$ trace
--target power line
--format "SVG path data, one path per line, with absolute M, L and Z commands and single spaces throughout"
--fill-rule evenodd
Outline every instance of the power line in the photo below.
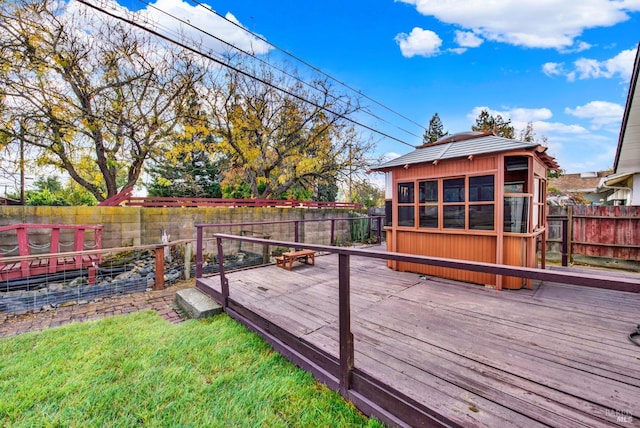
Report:
M 316 91 L 321 91 L 316 86 L 265 60 L 252 53 L 245 50 L 203 29 L 192 24 L 186 20 L 176 16 L 173 14 L 163 10 L 145 0 L 137 0 L 151 8 L 181 23 L 218 41 L 274 69 Z M 388 110 L 400 115 L 389 108 L 372 99 L 361 92 L 354 89 L 342 82 L 336 79 L 285 51 L 283 52 L 306 65 L 331 80 L 332 80 L 367 99 L 372 101 Z M 398 129 L 408 134 L 417 138 L 423 137 L 408 130 L 393 124 L 382 117 L 375 114 L 367 109 L 363 109 L 364 113 L 376 119 L 394 126 Z M 244 30 L 275 48 L 282 51 L 281 49 L 258 36 L 248 30 Z M 228 22 L 241 28 L 243 27 L 224 17 L 221 17 Z M 339 102 L 343 102 L 340 98 L 329 94 L 329 96 Z M 212 10 L 219 18 L 221 16 Z M 421 127 L 422 126 L 414 122 L 412 122 Z
M 131 19 L 123 17 L 92 4 L 85 0 L 78 0 L 79 3 L 83 4 L 108 16 L 126 23 L 149 33 L 166 41 L 203 57 L 243 75 L 288 95 L 294 98 L 318 108 L 345 120 L 353 124 L 410 147 L 415 148 L 415 146 L 389 134 L 362 123 L 351 118 L 342 113 L 336 112 L 311 100 L 305 98 L 286 89 L 280 87 L 259 77 L 203 52 L 199 50 L 142 25 Z
M 205 9 L 252 36 L 265 43 L 282 52 L 286 55 L 301 63 L 324 76 L 334 81 L 348 89 L 358 94 L 377 105 L 426 131 L 426 129 L 423 125 L 404 115 L 396 111 L 376 100 L 368 96 L 361 91 L 334 77 L 330 75 L 290 52 L 276 45 L 257 34 L 237 23 L 227 18 L 206 5 L 195 0 L 188 0 L 192 3 Z M 415 136 L 416 135 L 403 129 L 403 131 Z

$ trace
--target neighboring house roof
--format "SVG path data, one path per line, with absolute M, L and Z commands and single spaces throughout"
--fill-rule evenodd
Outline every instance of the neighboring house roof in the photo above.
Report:
M 590 173 L 582 173 L 564 174 L 559 177 L 550 179 L 548 185 L 557 189 L 564 193 L 596 193 L 601 180 L 605 177 L 613 172 L 611 169 L 606 171 L 602 171 Z
M 640 42 L 636 51 L 636 56 L 632 73 L 627 100 L 620 131 L 617 151 L 614 164 L 614 170 L 616 174 L 627 173 L 632 173 L 640 171 L 640 91 L 636 90 L 640 68 Z
M 558 165 L 553 158 L 545 153 L 546 149 L 538 143 L 521 141 L 499 137 L 489 133 L 470 131 L 446 136 L 433 143 L 420 146 L 414 151 L 384 163 L 372 170 L 382 170 L 395 167 L 414 164 L 431 162 L 477 155 L 510 151 L 521 149 L 529 149 L 536 148 L 544 162 L 552 169 L 559 169 Z

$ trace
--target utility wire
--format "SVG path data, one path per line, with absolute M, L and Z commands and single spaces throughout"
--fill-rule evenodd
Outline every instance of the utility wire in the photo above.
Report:
M 85 0 L 78 0 L 79 3 L 83 4 L 108 16 L 126 23 L 149 33 L 166 41 L 203 57 L 245 76 L 250 78 L 308 104 L 332 114 L 353 124 L 410 147 L 415 148 L 415 146 L 389 134 L 353 119 L 341 113 L 333 111 L 333 110 L 276 85 L 261 78 L 214 57 L 199 50 L 142 25 L 133 20 L 108 11 Z
M 201 7 L 212 13 L 261 41 L 284 53 L 284 54 L 308 67 L 326 77 L 336 82 L 346 88 L 358 94 L 377 105 L 390 112 L 402 118 L 424 130 L 428 130 L 423 125 L 404 115 L 396 111 L 376 100 L 368 96 L 359 90 L 336 78 L 330 75 L 297 56 L 267 40 L 263 37 L 257 34 L 237 23 L 227 18 L 203 3 L 193 0 L 188 0 L 193 4 Z M 416 135 L 407 131 L 403 129 L 403 131 L 410 133 L 412 135 Z
M 253 53 L 247 51 L 223 39 L 218 37 L 213 34 L 198 27 L 183 19 L 163 10 L 144 0 L 139 0 L 140 2 L 153 9 L 187 26 L 212 38 L 258 61 L 263 64 L 272 68 L 314 90 L 319 91 L 319 88 L 299 77 L 259 57 Z M 363 108 L 364 113 L 368 114 L 374 118 L 387 123 L 391 123 L 383 118 Z M 344 103 L 342 99 L 333 95 L 328 94 L 329 97 L 339 102 Z M 421 138 L 421 137 L 405 129 L 399 128 L 405 132 L 416 137 Z M 167 27 L 163 27 L 168 31 L 171 32 Z
M 259 57 L 255 54 L 247 51 L 203 29 L 192 24 L 188 21 L 161 9 L 145 0 L 137 0 L 141 3 L 152 9 L 169 17 L 232 48 L 274 69 L 312 89 L 318 91 L 317 87 L 301 78 Z M 281 51 L 304 64 L 320 74 L 350 90 L 396 114 L 403 116 L 398 113 L 383 105 L 335 78 L 334 78 L 315 67 L 297 58 L 291 54 L 266 41 L 266 40 L 228 19 L 212 11 L 218 16 L 230 23 L 244 30 L 260 40 L 265 42 L 276 49 Z M 367 109 L 363 109 L 364 113 L 378 120 L 389 124 L 408 134 L 417 138 L 422 138 L 422 136 L 416 134 L 406 129 L 393 124 L 384 118 L 374 113 Z M 338 97 L 331 95 L 328 96 L 340 102 L 344 102 Z M 424 129 L 420 124 L 414 123 Z

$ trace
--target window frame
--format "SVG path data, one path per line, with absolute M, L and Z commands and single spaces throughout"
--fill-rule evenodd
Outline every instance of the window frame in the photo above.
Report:
M 463 231 L 477 233 L 496 233 L 496 172 L 486 172 L 477 174 L 432 178 L 418 178 L 411 180 L 398 181 L 395 188 L 397 201 L 395 213 L 397 217 L 397 227 L 412 228 L 417 230 L 445 232 L 450 231 Z M 473 180 L 482 177 L 492 177 L 492 200 L 481 197 L 477 200 L 470 201 L 470 185 Z M 489 207 L 493 207 L 490 227 L 479 227 L 471 222 L 470 213 L 474 207 Z M 444 202 L 445 182 L 463 179 L 463 188 L 458 187 L 457 196 L 451 201 Z M 447 227 L 445 220 L 445 211 L 456 209 L 462 211 L 462 215 L 457 215 L 458 226 Z M 437 220 L 429 225 L 424 225 L 424 210 L 436 207 Z M 401 201 L 401 186 L 408 186 L 411 185 L 413 193 L 413 203 Z M 435 183 L 436 200 L 426 198 L 426 192 L 421 196 L 421 190 L 426 191 L 426 183 Z M 400 214 L 404 210 L 404 215 L 409 207 L 413 209 L 412 225 L 401 223 L 402 218 Z

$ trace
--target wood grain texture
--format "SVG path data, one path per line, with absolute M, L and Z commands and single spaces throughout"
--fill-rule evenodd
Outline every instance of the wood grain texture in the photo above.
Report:
M 640 294 L 552 283 L 534 283 L 533 289 L 495 291 L 483 287 L 440 278 L 390 270 L 384 261 L 351 257 L 351 319 L 355 351 L 355 367 L 387 383 L 408 396 L 464 426 L 572 426 L 616 426 L 616 412 L 625 412 L 633 418 L 630 426 L 640 426 L 640 350 L 626 338 L 640 320 Z M 338 255 L 317 256 L 315 267 L 303 266 L 290 272 L 271 266 L 228 273 L 230 296 L 287 331 L 338 357 Z M 219 290 L 219 277 L 200 280 Z

